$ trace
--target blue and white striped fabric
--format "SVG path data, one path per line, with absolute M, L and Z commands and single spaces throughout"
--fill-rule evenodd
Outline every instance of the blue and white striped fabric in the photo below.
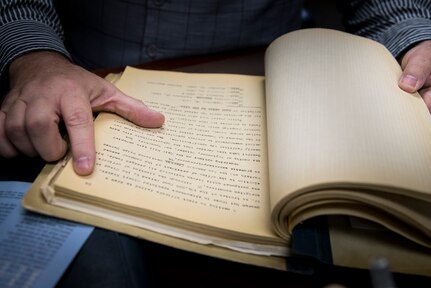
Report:
M 431 39 L 431 0 L 377 0 L 373 1 L 367 0 L 356 0 L 354 1 L 340 1 L 341 10 L 345 12 L 344 14 L 347 31 L 373 39 L 385 45 L 396 58 L 411 45 L 420 41 Z

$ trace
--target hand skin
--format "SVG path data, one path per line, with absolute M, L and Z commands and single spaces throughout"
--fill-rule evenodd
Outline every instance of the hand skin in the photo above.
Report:
M 429 110 L 431 113 L 431 40 L 427 40 L 416 45 L 404 54 L 400 61 L 403 72 L 398 82 L 399 87 L 407 92 L 412 93 L 418 91 L 421 95 Z
M 59 123 L 63 121 L 67 130 L 70 143 L 74 167 L 77 174 L 88 175 L 92 173 L 96 156 L 95 151 L 93 119 L 93 112 L 107 111 L 116 113 L 140 126 L 152 128 L 160 127 L 164 122 L 164 117 L 161 113 L 151 110 L 141 101 L 132 98 L 124 94 L 109 82 L 82 68 L 73 64 L 63 56 L 55 52 L 47 51 L 40 51 L 27 54 L 18 58 L 12 62 L 9 68 L 10 84 L 11 89 L 2 102 L 0 112 L 0 155 L 7 158 L 15 157 L 20 153 L 30 156 L 40 155 L 44 160 L 49 162 L 58 160 L 64 156 L 67 150 L 67 143 L 62 137 L 59 130 Z

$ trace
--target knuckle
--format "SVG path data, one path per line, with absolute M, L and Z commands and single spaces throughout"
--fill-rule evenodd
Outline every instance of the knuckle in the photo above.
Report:
M 10 159 L 15 157 L 18 156 L 18 152 L 14 149 L 5 149 L 5 147 L 3 146 L 1 147 L 0 148 L 0 156 L 7 159 Z
M 116 106 L 119 100 L 119 98 L 118 100 L 119 94 L 116 87 L 109 83 L 103 83 L 105 84 L 101 85 L 96 93 L 96 99 L 93 103 L 94 108 L 98 110 L 102 109 L 105 110 L 114 112 Z
M 66 94 L 70 94 L 70 92 L 78 90 L 81 85 L 78 80 L 61 74 L 57 74 L 57 75 L 43 79 L 39 79 L 30 81 L 26 83 L 20 88 L 18 93 L 22 99 L 29 99 L 33 97 L 33 96 L 37 96 L 37 99 L 42 99 L 47 97 L 58 96 L 56 97 Z
M 18 88 L 16 94 L 21 101 L 26 102 L 30 101 L 35 97 L 39 99 L 45 97 L 45 96 L 50 94 L 50 92 L 49 83 L 34 80 L 26 83 L 18 90 Z
M 34 131 L 38 132 L 40 131 L 44 131 L 49 124 L 49 119 L 48 121 L 47 117 L 42 114 L 38 114 L 38 115 L 26 117 L 26 125 L 30 131 L 30 132 Z
M 60 83 L 58 84 L 61 85 L 61 90 L 66 91 L 75 91 L 80 85 L 75 79 L 70 77 L 64 76 L 59 76 L 56 83 Z
M 6 136 L 7 135 L 0 135 L 0 156 L 4 158 L 9 159 L 18 156 L 18 152 L 14 147 L 9 141 Z
M 82 110 L 77 109 L 71 113 L 64 119 L 66 123 L 67 126 L 72 127 L 85 127 L 91 125 L 93 118 L 92 120 L 92 115 Z
M 25 133 L 25 128 L 20 122 L 11 120 L 6 120 L 5 125 L 5 131 L 6 135 L 9 139 L 16 140 L 21 138 L 25 136 L 26 132 Z
M 19 89 L 15 88 L 11 88 L 0 103 L 1 103 L 1 111 L 5 112 L 9 110 L 9 109 L 19 96 L 20 94 Z
M 38 81 L 30 81 L 26 83 L 22 86 L 19 92 L 20 92 L 21 95 L 26 95 L 33 94 L 37 91 L 39 91 L 45 88 L 45 84 Z

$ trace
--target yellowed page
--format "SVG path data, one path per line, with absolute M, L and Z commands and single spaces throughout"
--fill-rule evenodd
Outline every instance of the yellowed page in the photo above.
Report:
M 372 260 L 384 257 L 388 262 L 390 267 L 390 271 L 394 272 L 420 275 L 431 276 L 431 257 L 428 249 L 420 246 L 402 237 L 377 225 L 352 217 L 333 216 L 329 218 L 329 229 L 333 264 L 341 266 L 365 269 L 369 269 Z
M 138 127 L 113 114 L 101 114 L 95 122 L 97 159 L 95 172 L 89 177 L 77 177 L 69 163 L 55 183 L 57 189 L 73 189 L 96 202 L 104 200 L 135 207 L 195 223 L 208 225 L 241 233 L 276 239 L 270 224 L 266 157 L 267 153 L 265 128 L 264 77 L 211 74 L 190 75 L 186 73 L 150 71 L 127 68 L 117 85 L 125 93 L 144 100 L 147 105 L 164 113 L 166 117 L 165 125 L 159 129 L 146 129 Z
M 113 221 L 109 219 L 98 217 L 94 215 L 49 204 L 41 194 L 41 190 L 49 176 L 56 168 L 54 164 L 47 164 L 32 184 L 31 188 L 27 192 L 24 197 L 22 203 L 25 208 L 32 211 L 48 215 L 62 218 L 115 231 L 143 239 L 185 250 L 210 256 L 228 260 L 282 270 L 286 270 L 286 261 L 285 257 L 269 257 L 234 251 L 231 249 L 227 249 L 213 245 L 205 245 L 165 235 L 135 226 Z
M 385 48 L 376 42 L 342 32 L 319 29 L 311 29 L 290 33 L 273 42 L 266 53 L 266 76 L 269 167 L 272 207 L 276 206 L 284 196 L 285 201 L 301 192 L 322 187 L 329 189 L 338 183 L 340 187 L 385 189 L 400 193 L 404 192 L 429 201 L 431 197 L 431 120 L 428 110 L 418 94 L 409 94 L 400 90 L 397 85 L 401 69 L 395 60 Z

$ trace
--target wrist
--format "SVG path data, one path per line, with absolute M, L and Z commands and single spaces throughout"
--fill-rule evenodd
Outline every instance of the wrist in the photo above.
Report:
M 17 81 L 24 81 L 29 78 L 40 72 L 43 67 L 43 71 L 47 69 L 51 70 L 57 69 L 64 66 L 64 65 L 68 66 L 72 64 L 68 58 L 57 52 L 53 51 L 44 50 L 40 50 L 21 55 L 12 61 L 9 67 L 9 77 L 11 85 Z

